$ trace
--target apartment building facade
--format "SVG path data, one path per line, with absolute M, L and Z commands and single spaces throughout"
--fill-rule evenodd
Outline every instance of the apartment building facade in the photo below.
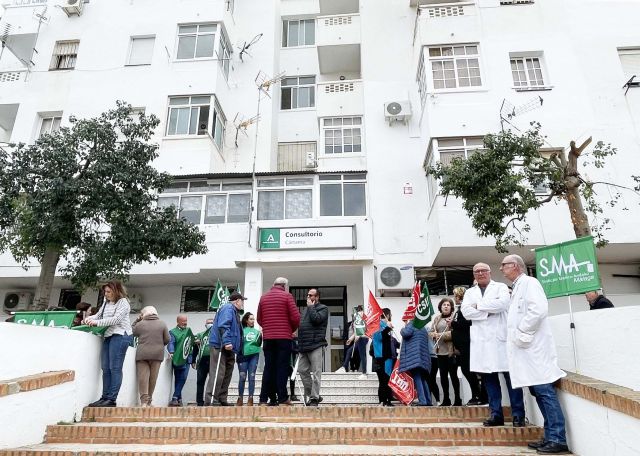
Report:
M 640 174 L 640 89 L 630 77 L 640 78 L 640 3 L 623 1 L 531 0 L 420 1 L 410 0 L 185 0 L 164 2 L 145 0 L 15 0 L 5 5 L 0 67 L 0 141 L 29 142 L 68 123 L 69 116 L 96 116 L 122 100 L 162 120 L 153 139 L 160 147 L 156 167 L 173 175 L 175 181 L 159 198 L 159 205 L 174 205 L 182 217 L 199 226 L 206 235 L 208 254 L 133 268 L 128 286 L 138 305 L 154 305 L 169 324 L 181 311 L 188 314 L 192 328 L 202 328 L 217 280 L 231 289 L 239 286 L 247 297 L 246 310 L 255 312 L 259 297 L 278 276 L 286 276 L 301 307 L 308 287 L 318 287 L 331 312 L 326 370 L 333 370 L 340 364 L 343 332 L 354 306 L 362 304 L 371 290 L 399 319 L 415 276 L 428 282 L 433 295 L 449 295 L 454 286 L 471 284 L 473 263 L 484 260 L 497 271 L 502 256 L 494 250 L 492 240 L 478 237 L 457 200 L 439 195 L 437 182 L 425 175 L 424 165 L 468 155 L 481 147 L 483 134 L 508 128 L 524 131 L 532 120 L 541 122 L 549 148 L 562 148 L 591 136 L 617 146 L 618 153 L 605 168 L 589 172 L 589 179 L 632 186 L 631 174 Z M 626 191 L 618 208 L 608 208 L 610 245 L 598 252 L 604 288 L 617 305 L 634 305 L 639 295 L 638 196 Z M 560 201 L 530 214 L 531 229 L 527 246 L 512 250 L 533 263 L 532 248 L 573 238 L 567 207 Z M 26 302 L 40 272 L 36 261 L 25 271 L 5 252 L 0 270 L 0 296 L 21 292 Z M 98 301 L 95 291 L 79 296 L 62 277 L 56 279 L 51 305 L 71 305 L 77 300 Z M 552 313 L 566 313 L 566 299 L 553 302 Z M 573 309 L 587 309 L 583 296 L 576 296 Z M 598 196 L 607 201 L 610 192 L 604 186 Z

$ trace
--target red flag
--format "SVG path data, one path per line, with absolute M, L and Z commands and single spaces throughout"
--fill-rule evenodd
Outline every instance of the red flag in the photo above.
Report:
M 394 395 L 399 401 L 406 405 L 411 404 L 417 395 L 413 379 L 408 372 L 399 373 L 399 364 L 400 360 L 397 359 L 388 384 Z
M 412 293 L 410 305 L 412 307 L 415 309 L 420 301 L 420 296 L 421 292 L 420 281 L 416 281 L 416 282 L 413 289 L 412 288 Z
M 368 302 L 365 308 L 366 336 L 371 337 L 373 333 L 378 332 L 380 325 L 380 318 L 382 314 L 382 311 L 374 296 L 370 290 Z

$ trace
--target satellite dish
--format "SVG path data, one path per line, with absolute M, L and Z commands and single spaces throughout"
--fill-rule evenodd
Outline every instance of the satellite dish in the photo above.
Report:
M 388 104 L 387 103 L 386 109 L 389 114 L 393 115 L 397 115 L 401 113 L 402 109 L 402 107 L 400 103 L 396 102 L 392 102 Z
M 4 303 L 4 308 L 8 310 L 14 309 L 18 306 L 19 302 L 19 295 L 16 293 L 9 293 L 5 296 Z

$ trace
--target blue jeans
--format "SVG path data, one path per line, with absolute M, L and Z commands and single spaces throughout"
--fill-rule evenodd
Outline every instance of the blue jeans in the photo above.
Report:
M 369 338 L 365 336 L 360 336 L 355 344 L 355 350 L 357 350 L 360 358 L 360 372 L 367 373 L 367 355 L 366 351 L 367 345 L 369 341 Z
M 103 342 L 101 353 L 101 366 L 103 373 L 103 384 L 102 399 L 116 401 L 122 381 L 122 370 L 127 349 L 132 339 L 131 335 L 124 335 L 115 334 L 105 338 Z
M 503 413 L 501 400 L 502 398 L 502 392 L 499 379 L 499 373 L 495 372 L 482 374 L 485 380 L 491 414 L 492 417 L 503 418 Z M 513 417 L 523 418 L 525 414 L 523 396 L 523 392 L 521 388 L 512 388 L 509 373 L 504 371 L 503 374 L 506 382 L 511 404 L 512 414 Z
M 534 396 L 542 414 L 544 419 L 544 440 L 547 441 L 566 445 L 565 419 L 557 397 L 556 390 L 552 384 L 543 384 L 539 385 L 530 386 L 529 390 L 532 396 Z
M 175 380 L 174 387 L 174 392 L 171 399 L 182 400 L 182 390 L 187 379 L 189 371 L 190 364 L 186 363 L 181 367 L 172 366 Z
M 244 357 L 243 361 L 238 363 L 239 373 L 239 382 L 238 387 L 239 397 L 243 397 L 244 393 L 245 383 L 248 375 L 248 397 L 253 398 L 255 389 L 255 378 L 259 357 L 259 353 L 257 353 Z
M 429 372 L 421 368 L 416 368 L 409 371 L 414 381 L 418 396 L 418 403 L 421 405 L 432 405 L 431 396 L 427 380 L 429 375 Z

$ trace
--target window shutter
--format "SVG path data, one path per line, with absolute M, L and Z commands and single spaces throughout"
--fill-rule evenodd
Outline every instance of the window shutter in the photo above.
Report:
M 151 64 L 152 57 L 155 39 L 155 37 L 140 37 L 138 38 L 132 38 L 131 43 L 131 49 L 128 64 L 131 65 L 140 65 Z

